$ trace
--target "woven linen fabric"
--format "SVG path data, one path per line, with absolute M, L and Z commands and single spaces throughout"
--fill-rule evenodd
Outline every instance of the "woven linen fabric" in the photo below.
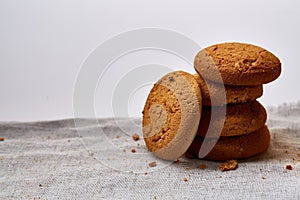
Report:
M 0 136 L 5 139 L 0 142 L 0 199 L 300 199 L 300 130 L 300 112 L 293 112 L 292 108 L 289 112 L 278 109 L 269 110 L 268 125 L 271 131 L 271 145 L 267 152 L 252 158 L 238 161 L 238 168 L 235 170 L 223 172 L 218 169 L 220 162 L 215 162 L 182 157 L 175 163 L 160 160 L 151 155 L 147 150 L 141 137 L 137 142 L 130 137 L 135 133 L 141 135 L 141 119 L 122 118 L 114 119 L 75 119 L 52 121 L 24 123 L 4 122 L 0 123 Z M 206 165 L 206 169 L 198 169 L 200 164 Z M 285 165 L 290 165 L 294 168 L 288 171 Z M 157 166 L 148 165 L 154 161 Z

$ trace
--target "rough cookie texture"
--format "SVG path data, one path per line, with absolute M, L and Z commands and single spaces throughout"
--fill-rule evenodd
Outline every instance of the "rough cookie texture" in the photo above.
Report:
M 195 58 L 194 62 L 194 66 L 197 72 L 207 79 L 217 82 L 222 82 L 218 77 L 220 72 L 224 84 L 233 85 L 258 85 L 267 83 L 272 81 L 279 77 L 281 70 L 281 64 L 279 59 L 273 54 L 265 49 L 254 45 L 242 43 L 232 42 L 234 43 L 225 43 L 213 45 L 206 48 L 198 53 Z
M 226 110 L 226 107 L 213 107 L 214 111 L 218 114 L 212 119 L 211 112 L 212 107 L 204 106 L 202 110 L 202 114 L 198 130 L 197 135 L 201 136 L 205 136 L 213 138 L 220 136 L 231 136 L 242 135 L 250 133 L 263 127 L 265 123 L 267 118 L 267 114 L 265 108 L 256 100 L 251 102 L 240 104 L 236 104 L 228 105 Z M 225 121 L 223 119 L 224 115 L 217 113 L 223 113 L 226 112 Z M 208 132 L 209 125 L 211 127 Z M 224 125 L 222 122 L 224 121 Z
M 249 86 L 241 86 L 225 85 L 208 80 L 204 80 L 198 73 L 195 73 L 194 76 L 198 83 L 202 93 L 202 101 L 203 105 L 210 106 L 222 106 L 226 104 L 234 104 L 243 103 L 247 102 L 252 101 L 262 96 L 263 92 L 263 86 L 261 85 Z M 213 103 L 211 99 L 211 98 L 213 98 Z
M 178 71 L 176 72 L 172 72 L 166 75 L 155 84 L 150 92 L 143 110 L 143 134 L 146 145 L 152 153 L 161 158 L 168 160 L 175 160 L 184 154 L 192 142 L 196 134 L 200 119 L 202 106 L 201 92 L 197 82 L 192 75 L 182 71 Z
M 269 146 L 270 142 L 270 134 L 267 126 L 263 126 L 262 128 L 252 133 L 244 135 L 239 136 L 227 137 L 220 137 L 219 139 L 210 139 L 207 141 L 203 142 L 204 138 L 199 136 L 197 136 L 190 147 L 187 152 L 195 156 L 198 156 L 200 147 L 206 149 L 210 149 L 215 142 L 218 141 L 215 145 L 211 150 L 204 158 L 209 160 L 222 161 L 236 159 L 242 159 L 254 156 L 259 154 L 267 150 Z

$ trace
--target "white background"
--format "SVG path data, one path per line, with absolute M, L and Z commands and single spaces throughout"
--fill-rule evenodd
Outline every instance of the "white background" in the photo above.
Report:
M 203 47 L 216 43 L 228 41 L 237 41 L 251 43 L 261 46 L 271 51 L 281 59 L 283 71 L 279 79 L 265 87 L 264 96 L 259 100 L 265 105 L 276 105 L 286 102 L 295 102 L 300 99 L 300 94 L 298 89 L 300 69 L 299 65 L 300 27 L 300 3 L 296 0 L 277 1 L 273 0 L 231 1 L 176 1 L 172 0 L 132 1 L 102 1 L 52 0 L 47 1 L 37 0 L 0 0 L 0 121 L 21 121 L 46 120 L 73 117 L 72 104 L 72 93 L 77 74 L 83 61 L 96 46 L 111 37 L 122 32 L 138 28 L 149 27 L 165 28 L 177 31 L 186 35 Z M 139 110 L 144 102 L 140 100 L 134 104 Z M 108 117 L 109 113 L 100 113 L 97 117 Z M 136 111 L 131 116 L 139 116 Z

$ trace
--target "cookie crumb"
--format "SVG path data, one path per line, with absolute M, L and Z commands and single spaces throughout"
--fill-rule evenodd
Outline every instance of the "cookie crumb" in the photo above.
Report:
M 120 138 L 120 135 L 116 135 L 116 138 Z
M 42 187 L 42 184 L 40 182 L 39 187 Z
M 157 199 L 156 195 L 155 197 L 154 195 L 154 199 Z
M 223 171 L 235 170 L 238 166 L 237 160 L 229 160 L 225 162 L 220 165 L 219 168 L 222 172 Z
M 219 176 L 219 178 L 222 178 L 222 176 Z
M 185 182 L 189 181 L 188 180 L 188 178 L 184 177 L 183 180 Z
M 6 138 L 0 137 L 0 141 L 4 141 L 5 139 Z
M 136 153 L 136 149 L 134 148 L 132 148 L 131 151 L 132 153 Z
M 300 157 L 300 153 L 298 153 L 297 156 Z
M 267 178 L 263 176 L 261 178 L 264 180 Z
M 189 170 L 190 168 L 189 167 L 185 167 L 185 170 Z
M 157 166 L 156 162 L 154 161 L 155 162 L 151 162 L 147 165 L 149 165 L 149 167 L 153 167 Z
M 200 164 L 198 167 L 198 168 L 203 170 L 206 169 L 206 165 L 204 164 Z
M 180 161 L 178 158 L 175 162 L 175 163 L 179 163 Z
M 146 175 L 149 173 L 147 172 L 143 173 Z
M 123 152 L 126 152 L 126 149 L 123 149 Z
M 134 141 L 138 141 L 139 139 L 139 135 L 136 133 L 135 132 L 132 136 L 132 138 Z
M 288 170 L 292 170 L 294 168 L 290 165 L 286 165 L 286 169 Z

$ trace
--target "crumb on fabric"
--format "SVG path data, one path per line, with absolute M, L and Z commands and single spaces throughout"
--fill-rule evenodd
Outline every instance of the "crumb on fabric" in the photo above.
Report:
M 204 164 L 200 164 L 198 167 L 198 168 L 203 170 L 206 169 L 206 165 Z
M 179 163 L 180 161 L 178 158 L 175 162 L 175 163 Z
M 39 187 L 42 187 L 42 184 L 40 182 Z
M 132 138 L 134 141 L 138 141 L 139 139 L 139 135 L 136 133 L 135 132 L 132 136 Z
M 221 171 L 225 171 L 234 170 L 238 167 L 238 163 L 237 160 L 229 160 L 225 162 L 220 165 L 219 168 Z
M 184 176 L 183 181 L 187 182 L 188 180 L 189 179 L 185 177 Z
M 0 137 L 0 141 L 4 141 L 5 139 L 6 138 Z
M 263 176 L 261 178 L 264 180 L 267 178 Z
M 300 157 L 300 153 L 298 153 L 297 156 Z
M 116 135 L 116 138 L 120 138 L 120 135 Z
M 146 175 L 149 173 L 147 172 L 143 173 Z
M 154 162 L 150 162 L 148 165 L 150 166 L 148 167 L 153 167 L 157 166 L 157 164 L 154 160 Z
M 134 148 L 132 148 L 131 151 L 132 153 L 136 153 L 136 149 Z
M 190 170 L 190 168 L 189 167 L 185 167 L 185 170 Z
M 154 199 L 158 199 L 157 198 L 154 194 Z
M 290 154 L 289 153 L 286 149 L 285 152 L 286 154 Z
M 286 169 L 288 170 L 292 170 L 294 168 L 290 165 L 286 165 Z
M 123 152 L 126 152 L 126 149 L 123 149 Z

